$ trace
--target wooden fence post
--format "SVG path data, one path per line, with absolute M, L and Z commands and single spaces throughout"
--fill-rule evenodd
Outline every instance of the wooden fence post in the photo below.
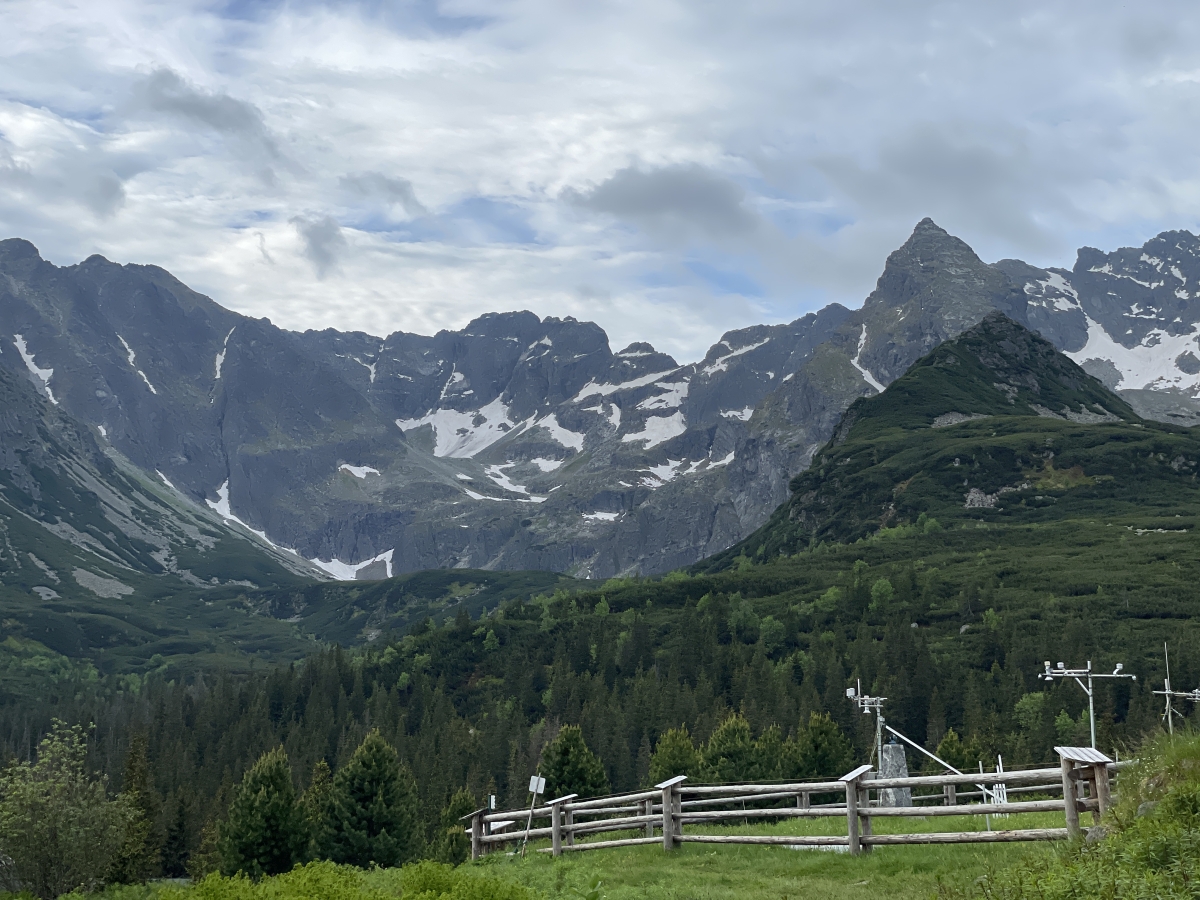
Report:
M 1095 821 L 1099 824 L 1101 817 L 1111 808 L 1111 795 L 1110 778 L 1107 764 L 1099 764 L 1093 767 L 1095 775 L 1094 782 L 1096 789 L 1096 796 L 1098 803 L 1098 808 L 1095 815 Z
M 662 791 L 662 813 L 663 847 L 664 851 L 671 851 L 679 844 L 678 837 L 682 830 L 679 818 L 681 811 L 680 785 L 688 776 L 677 776 L 654 786 Z
M 1063 747 L 1054 747 L 1061 761 L 1066 826 L 1069 839 L 1075 839 L 1081 836 L 1077 787 L 1083 777 L 1088 779 L 1092 795 L 1097 801 L 1098 808 L 1093 819 L 1098 823 L 1103 810 L 1107 810 L 1110 802 L 1107 767 L 1113 761 L 1092 747 Z
M 643 811 L 643 815 L 648 817 L 653 815 L 653 808 L 654 802 L 652 798 L 646 800 L 642 803 Z M 654 837 L 654 825 L 652 821 L 647 821 L 644 827 L 644 834 L 646 838 L 651 839 Z
M 870 765 L 863 765 L 837 779 L 845 785 L 846 796 L 847 824 L 849 851 L 852 855 L 860 855 L 862 847 L 860 840 L 858 807 L 859 793 L 859 779 L 872 769 Z
M 556 857 L 562 855 L 562 829 L 563 821 L 562 810 L 563 804 L 575 798 L 578 794 L 572 793 L 547 802 L 551 809 L 552 855 Z
M 859 787 L 858 801 L 857 805 L 861 823 L 861 836 L 871 836 L 872 832 L 872 818 L 868 815 L 864 815 L 864 810 L 870 811 L 869 793 L 869 789 L 867 785 L 863 780 L 858 781 Z M 861 847 L 863 853 L 871 853 L 873 849 L 872 845 L 866 844 Z
M 1064 757 L 1061 761 L 1065 817 L 1065 821 L 1069 839 L 1077 839 L 1081 835 L 1077 800 L 1077 794 L 1075 782 L 1073 778 L 1074 763 Z
M 468 821 L 471 839 L 471 860 L 478 860 L 483 854 L 483 845 L 481 840 L 484 828 L 483 817 L 489 810 L 485 807 L 461 818 L 460 821 Z
M 564 804 L 565 832 L 565 842 L 567 846 L 574 846 L 574 807 L 570 804 Z
M 947 784 L 943 786 L 944 798 L 944 805 L 949 806 L 953 806 L 957 804 L 956 791 L 956 785 L 952 784 Z

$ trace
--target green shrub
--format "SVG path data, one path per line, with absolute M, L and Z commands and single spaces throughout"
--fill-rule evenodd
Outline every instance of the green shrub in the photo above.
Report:
M 1142 749 L 1139 763 L 1121 773 L 1118 783 L 1120 801 L 1106 818 L 1099 840 L 1076 842 L 1012 870 L 992 873 L 978 880 L 969 895 L 995 900 L 1070 900 L 1083 897 L 1118 898 L 1125 900 L 1168 900 L 1196 897 L 1200 878 L 1200 735 L 1192 733 L 1171 738 L 1164 736 Z

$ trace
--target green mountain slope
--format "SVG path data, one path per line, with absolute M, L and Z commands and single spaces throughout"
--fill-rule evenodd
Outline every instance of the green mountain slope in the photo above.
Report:
M 831 439 L 816 455 L 811 469 L 793 479 L 791 499 L 777 510 L 768 523 L 746 541 L 698 566 L 698 571 L 716 571 L 740 556 L 761 558 L 792 552 L 827 541 L 850 542 L 889 527 L 923 525 L 931 516 L 944 528 L 965 524 L 1040 524 L 1087 518 L 1147 528 L 1191 528 L 1200 507 L 1200 438 L 1189 430 L 1140 419 L 1127 404 L 1040 337 L 997 313 L 927 355 L 879 395 L 854 402 Z
M 56 653 L 105 661 L 120 669 L 159 656 L 193 655 L 198 665 L 252 649 L 293 657 L 314 647 L 290 626 L 260 617 L 249 618 L 235 594 L 250 588 L 300 586 L 319 574 L 305 562 L 266 545 L 149 478 L 113 451 L 102 448 L 91 431 L 42 397 L 28 381 L 0 367 L 0 639 L 38 642 Z

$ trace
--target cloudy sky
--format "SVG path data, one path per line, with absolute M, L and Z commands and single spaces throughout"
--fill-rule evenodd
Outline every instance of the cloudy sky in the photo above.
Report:
M 1017 256 L 1042 265 L 1072 265 L 1075 247 L 1137 245 L 1164 228 L 1196 229 L 1200 211 L 1200 17 L 1191 3 L 1044 2 L 962 3 L 880 0 L 741 2 L 650 0 L 423 0 L 362 3 L 3 0 L 0 17 L 0 235 L 30 238 L 56 264 L 72 264 L 95 252 L 119 262 L 158 263 L 228 307 L 290 327 L 431 332 L 460 326 L 484 311 L 518 309 L 598 321 L 616 348 L 641 339 L 691 361 L 728 328 L 788 320 L 834 300 L 856 307 L 869 292 L 887 256 L 927 214 L 989 259 Z

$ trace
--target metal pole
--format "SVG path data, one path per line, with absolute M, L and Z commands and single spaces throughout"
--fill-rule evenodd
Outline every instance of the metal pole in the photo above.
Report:
M 1167 642 L 1164 642 L 1164 655 L 1166 666 L 1166 677 L 1164 686 L 1166 697 L 1166 716 L 1168 723 L 1169 734 L 1173 737 L 1173 715 L 1169 668 L 1169 655 Z
M 1094 697 L 1092 675 L 1092 661 L 1088 659 L 1088 683 L 1089 717 L 1091 743 L 1091 747 L 1095 749 L 1097 744 L 1096 737 L 1096 731 L 1094 709 Z

